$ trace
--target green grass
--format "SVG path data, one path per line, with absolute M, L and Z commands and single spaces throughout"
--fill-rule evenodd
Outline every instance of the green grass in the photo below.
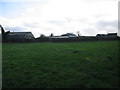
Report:
M 3 44 L 3 61 L 2 59 L 3 67 L 3 88 L 100 88 L 98 87 L 105 88 L 113 88 L 118 87 L 118 41 L 101 41 L 97 42 L 83 42 L 75 43 L 77 42 L 71 43 L 32 43 L 12 44 Z

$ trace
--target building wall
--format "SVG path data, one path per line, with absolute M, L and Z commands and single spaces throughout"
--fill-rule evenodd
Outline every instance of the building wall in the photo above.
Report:
M 34 36 L 30 33 L 26 34 L 25 33 L 25 38 L 28 39 L 34 39 Z

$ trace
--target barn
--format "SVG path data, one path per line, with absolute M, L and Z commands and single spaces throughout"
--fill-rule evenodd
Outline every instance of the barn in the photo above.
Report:
M 75 34 L 71 33 L 65 33 L 67 34 L 63 34 L 60 36 L 72 37 L 77 37 Z
M 35 39 L 34 35 L 30 32 L 11 32 L 7 34 L 7 40 L 20 40 L 24 41 L 27 40 L 31 40 Z

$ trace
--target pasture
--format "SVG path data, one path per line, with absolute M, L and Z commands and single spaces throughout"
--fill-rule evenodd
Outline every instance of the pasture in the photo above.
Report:
M 118 82 L 119 78 L 118 73 L 118 63 L 119 65 L 118 58 L 118 41 L 99 41 L 97 42 L 83 42 L 63 43 L 52 43 L 48 42 L 40 43 L 12 43 L 6 44 L 4 42 L 2 49 L 3 50 L 2 57 L 2 62 L 3 88 L 114 88 L 118 87 Z

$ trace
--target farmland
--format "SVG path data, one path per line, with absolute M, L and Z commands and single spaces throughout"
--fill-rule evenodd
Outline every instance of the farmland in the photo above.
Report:
M 3 57 L 2 63 L 3 69 L 3 88 L 100 88 L 98 87 L 105 88 L 113 88 L 118 87 L 118 78 L 119 80 L 118 73 L 118 41 L 100 41 L 98 42 L 83 42 L 63 43 L 52 43 L 48 42 L 40 43 L 15 43 L 3 44 Z

